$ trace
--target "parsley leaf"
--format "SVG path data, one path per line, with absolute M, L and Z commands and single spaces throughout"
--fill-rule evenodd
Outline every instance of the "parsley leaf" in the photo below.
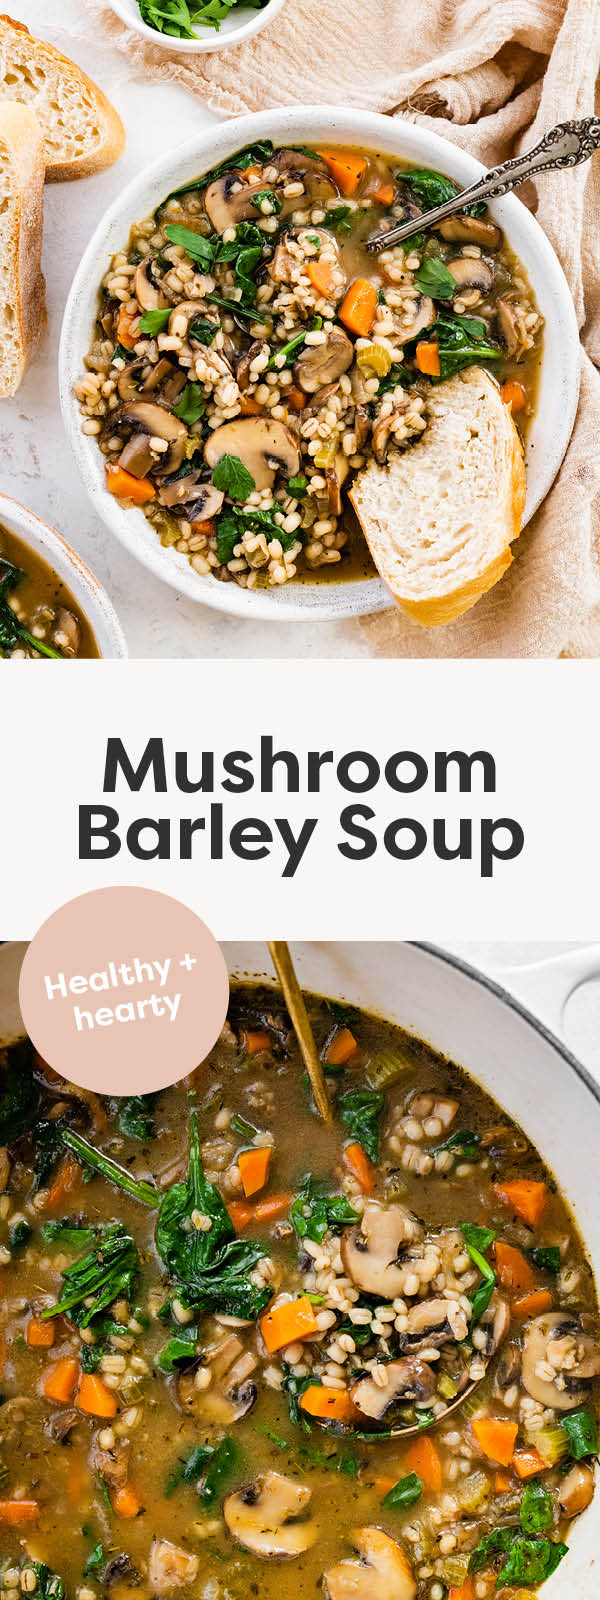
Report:
M 162 331 L 166 326 L 171 315 L 172 310 L 171 306 L 164 309 L 150 310 L 145 312 L 140 319 L 139 324 L 139 330 L 152 336 Z
M 245 502 L 255 487 L 255 480 L 240 458 L 231 454 L 225 454 L 218 463 L 213 472 L 213 485 L 231 499 L 238 502 Z
M 174 414 L 187 425 L 191 426 L 201 418 L 206 408 L 206 400 L 200 384 L 189 380 L 186 385 L 178 405 L 174 407 Z
M 439 300 L 448 300 L 452 298 L 457 288 L 456 280 L 441 259 L 434 255 L 423 260 L 415 279 L 415 284 L 420 293 Z

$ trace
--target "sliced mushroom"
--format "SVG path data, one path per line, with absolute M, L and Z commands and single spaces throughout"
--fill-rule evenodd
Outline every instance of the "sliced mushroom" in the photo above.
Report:
M 130 1586 L 139 1583 L 140 1575 L 128 1552 L 120 1551 L 109 1560 L 103 1569 L 101 1581 L 103 1589 L 109 1588 L 115 1583 L 120 1583 L 124 1578 L 128 1579 Z
M 590 1466 L 576 1462 L 561 1483 L 559 1488 L 558 1499 L 560 1508 L 567 1517 L 572 1518 L 580 1514 L 590 1503 L 594 1494 L 594 1473 Z
M 199 475 L 195 472 L 186 477 L 169 480 L 161 487 L 158 498 L 161 504 L 170 508 L 185 506 L 188 520 L 205 521 L 217 515 L 221 509 L 224 497 L 222 491 L 216 489 L 212 483 L 199 481 Z M 191 518 L 188 508 L 192 508 L 194 514 Z
M 356 1286 L 365 1293 L 375 1295 L 380 1302 L 394 1299 L 402 1293 L 404 1281 L 404 1269 L 400 1266 L 399 1258 L 403 1250 L 420 1236 L 421 1230 L 416 1218 L 401 1205 L 393 1205 L 386 1208 L 375 1202 L 368 1202 L 364 1210 L 360 1226 L 345 1231 L 341 1241 L 341 1254 L 344 1268 Z
M 274 1471 L 269 1472 L 224 1499 L 223 1513 L 226 1525 L 233 1538 L 253 1553 L 266 1558 L 284 1557 L 289 1559 L 299 1556 L 313 1545 L 317 1537 L 317 1526 L 311 1518 L 305 1516 L 311 1497 L 311 1491 L 307 1486 Z
M 252 363 L 262 350 L 263 340 L 255 340 L 241 356 L 237 364 L 236 371 L 236 381 L 241 392 L 245 392 L 249 385 L 250 381 L 250 367 Z
M 326 477 L 328 508 L 330 515 L 339 516 L 342 512 L 342 504 L 341 491 L 349 471 L 348 459 L 343 452 L 338 451 L 332 467 L 326 470 Z
M 379 418 L 373 427 L 372 436 L 372 444 L 373 452 L 378 463 L 383 465 L 386 461 L 389 448 L 392 441 L 392 432 L 394 420 L 402 410 L 406 409 L 406 404 L 399 403 L 392 412 Z
M 199 1570 L 199 1556 L 182 1549 L 168 1540 L 155 1538 L 150 1549 L 148 1571 L 149 1585 L 152 1593 L 161 1595 L 165 1592 L 195 1580 Z
M 371 425 L 369 414 L 364 406 L 358 405 L 355 410 L 354 425 L 354 430 L 358 451 L 360 451 L 367 440 L 369 436 Z
M 170 448 L 155 462 L 155 470 L 162 475 L 170 475 L 178 470 L 184 458 L 187 430 L 183 423 L 163 407 L 153 402 L 145 401 L 136 401 L 124 405 L 121 413 L 123 420 L 130 422 L 134 430 L 139 430 L 169 442 Z
M 238 170 L 232 169 L 216 179 L 207 187 L 204 197 L 205 210 L 215 231 L 221 234 L 228 228 L 235 225 L 240 221 L 258 217 L 259 213 L 253 202 L 254 197 L 268 187 L 263 179 L 253 183 L 245 182 Z
M 496 306 L 496 317 L 500 339 L 509 358 L 517 358 L 521 350 L 521 336 L 519 324 L 515 309 L 509 301 L 500 298 Z
M 488 294 L 492 286 L 494 276 L 492 266 L 481 257 L 476 258 L 461 256 L 446 262 L 447 268 L 454 278 L 457 286 L 457 295 L 466 290 L 476 290 L 482 295 Z
M 333 327 L 325 341 L 316 345 L 304 345 L 294 366 L 294 378 L 306 393 L 314 393 L 325 385 L 335 381 L 351 366 L 354 355 L 354 348 L 350 340 L 341 328 Z
M 138 302 L 144 311 L 165 308 L 168 302 L 155 280 L 155 267 L 153 258 L 149 256 L 142 260 L 136 270 L 134 281 L 134 291 Z
M 249 1413 L 257 1399 L 257 1386 L 249 1380 L 250 1374 L 257 1366 L 257 1357 L 245 1348 L 241 1339 L 236 1335 L 231 1334 L 217 1346 L 203 1354 L 203 1366 L 199 1369 L 202 1374 L 202 1386 L 197 1381 L 198 1368 L 187 1369 L 177 1378 L 177 1394 L 183 1409 L 204 1423 L 208 1422 L 228 1427 Z M 205 1368 L 210 1370 L 211 1382 L 205 1387 Z
M 60 607 L 52 632 L 53 643 L 65 657 L 72 658 L 77 657 L 81 643 L 81 626 L 78 619 L 69 608 Z
M 502 236 L 500 229 L 492 223 L 481 218 L 464 215 L 449 217 L 437 225 L 436 230 L 446 240 L 452 242 L 462 242 L 484 246 L 492 250 L 496 250 L 500 247 Z
M 402 331 L 400 338 L 402 345 L 412 340 L 421 332 L 435 323 L 436 319 L 436 312 L 433 300 L 423 295 L 418 302 L 414 318 L 409 328 Z
M 494 1292 L 487 1309 L 480 1321 L 479 1327 L 486 1335 L 486 1344 L 481 1353 L 484 1360 L 489 1363 L 507 1336 L 510 1326 L 511 1317 L 509 1305 L 500 1295 Z
M 360 1560 L 343 1560 L 323 1574 L 323 1586 L 326 1600 L 413 1600 L 416 1593 L 416 1583 L 409 1560 L 399 1543 L 378 1527 L 368 1526 L 351 1531 L 349 1536 Z
M 386 1381 L 382 1385 L 369 1376 L 361 1379 L 349 1390 L 352 1400 L 363 1416 L 381 1423 L 396 1406 L 427 1402 L 435 1393 L 436 1381 L 432 1368 L 424 1361 L 415 1356 L 380 1364 L 380 1370 L 385 1371 Z
M 313 204 L 319 201 L 328 202 L 337 195 L 337 189 L 323 162 L 302 152 L 289 149 L 279 149 L 268 163 L 268 167 L 275 167 L 285 182 L 302 181 L 309 201 Z M 297 209 L 301 203 L 301 197 L 294 196 L 293 201 L 293 209 Z
M 257 490 L 271 488 L 278 470 L 287 478 L 297 473 L 300 465 L 300 452 L 296 441 L 286 424 L 269 417 L 251 416 L 237 418 L 216 429 L 207 440 L 204 452 L 206 462 L 213 469 L 226 453 L 238 457 L 250 472 Z
M 124 447 L 118 458 L 118 465 L 137 478 L 144 478 L 152 470 L 156 463 L 156 458 L 149 445 L 149 439 L 147 435 L 134 434 Z
M 567 1411 L 586 1400 L 589 1390 L 589 1380 L 600 1372 L 600 1345 L 590 1332 L 583 1328 L 579 1320 L 564 1311 L 546 1312 L 527 1326 L 523 1342 L 522 1371 L 523 1384 L 530 1396 L 544 1406 Z M 555 1370 L 554 1378 L 547 1376 L 548 1370 Z
M 419 1302 L 410 1308 L 407 1317 L 407 1328 L 399 1337 L 399 1349 L 415 1353 L 424 1348 L 439 1348 L 451 1341 L 460 1342 L 467 1337 L 468 1325 L 466 1313 L 457 1301 L 436 1297 Z

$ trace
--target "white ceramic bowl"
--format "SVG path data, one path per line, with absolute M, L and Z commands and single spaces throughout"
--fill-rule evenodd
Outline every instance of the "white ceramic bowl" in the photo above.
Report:
M 71 592 L 81 613 L 85 616 L 93 632 L 100 656 L 104 658 L 122 658 L 127 656 L 127 647 L 118 617 L 105 591 L 83 560 L 70 546 L 63 537 L 22 504 L 0 493 L 0 524 L 46 561 Z
M 400 120 L 365 112 L 324 107 L 261 112 L 204 132 L 186 145 L 161 157 L 125 189 L 102 219 L 80 263 L 65 310 L 60 351 L 60 395 L 66 428 L 87 488 L 99 516 L 137 559 L 177 590 L 212 607 L 237 615 L 276 621 L 335 620 L 388 608 L 392 604 L 388 590 L 378 578 L 327 583 L 292 582 L 274 590 L 247 590 L 195 574 L 184 554 L 163 548 L 140 509 L 124 510 L 106 489 L 103 458 L 93 438 L 82 434 L 80 412 L 73 390 L 92 338 L 99 285 L 114 252 L 126 245 L 132 222 L 151 213 L 169 192 L 258 139 L 271 138 L 275 143 L 357 145 L 442 171 L 464 186 L 483 174 L 483 165 L 439 136 Z M 574 308 L 565 277 L 551 246 L 533 216 L 513 194 L 489 208 L 525 268 L 546 323 L 538 408 L 528 439 L 526 522 L 546 495 L 563 459 L 575 419 L 579 380 L 579 340 Z
M 108 0 L 112 9 L 126 25 L 154 46 L 174 53 L 192 55 L 220 51 L 249 39 L 257 34 L 271 22 L 282 7 L 284 0 L 271 0 L 259 10 L 247 5 L 234 8 L 220 26 L 219 30 L 200 24 L 194 24 L 198 37 L 194 39 L 178 39 L 160 32 L 144 23 L 136 0 Z

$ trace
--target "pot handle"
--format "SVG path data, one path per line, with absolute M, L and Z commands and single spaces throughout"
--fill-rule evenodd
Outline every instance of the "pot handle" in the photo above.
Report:
M 526 1008 L 534 1012 L 549 1029 L 562 1040 L 565 1040 L 564 1014 L 568 1002 L 575 991 L 588 982 L 600 979 L 600 944 L 591 944 L 527 965 L 497 971 L 497 978 Z

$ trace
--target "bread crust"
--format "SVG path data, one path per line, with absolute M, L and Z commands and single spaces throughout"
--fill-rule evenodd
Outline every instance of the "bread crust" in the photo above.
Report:
M 120 117 L 103 92 L 81 68 L 46 41 L 35 38 L 24 24 L 6 14 L 0 14 L 0 42 L 8 51 L 13 43 L 20 57 L 44 58 L 52 69 L 57 72 L 79 92 L 85 88 L 93 97 L 104 136 L 96 148 L 73 159 L 64 161 L 48 160 L 46 167 L 46 181 L 64 181 L 89 176 L 113 164 L 122 153 L 125 143 L 125 132 Z
M 15 393 L 39 345 L 47 324 L 44 278 L 41 267 L 43 228 L 43 194 L 45 171 L 44 143 L 41 130 L 33 112 L 19 104 L 8 102 L 0 106 L 0 147 L 4 147 L 10 159 L 14 184 L 14 214 L 9 263 L 13 280 L 13 306 L 15 311 L 19 346 L 15 372 L 5 353 L 0 363 L 0 398 Z
M 376 535 L 361 495 L 361 478 L 366 479 L 373 469 L 372 465 L 357 477 L 349 495 L 374 561 L 399 608 L 412 619 L 427 627 L 437 627 L 456 619 L 474 606 L 479 598 L 496 584 L 514 561 L 511 546 L 521 531 L 526 495 L 526 477 L 522 445 L 509 408 L 506 408 L 506 422 L 511 434 L 508 473 L 509 502 L 508 511 L 510 521 L 506 531 L 506 546 L 492 557 L 485 567 L 461 585 L 451 588 L 447 594 L 439 594 L 412 599 L 398 588 L 382 557 L 381 545 L 385 542 L 385 535 L 379 526 Z M 406 460 L 409 466 L 412 452 L 408 451 Z M 438 396 L 443 386 L 438 385 L 437 390 Z M 411 449 L 418 449 L 418 444 Z

